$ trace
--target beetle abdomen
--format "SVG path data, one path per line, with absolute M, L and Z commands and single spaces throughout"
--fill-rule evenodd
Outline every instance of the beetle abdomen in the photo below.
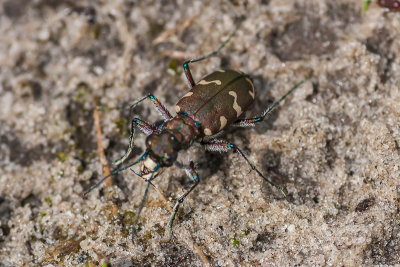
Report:
M 208 136 L 216 134 L 230 124 L 237 120 L 242 113 L 247 110 L 250 105 L 254 100 L 255 94 L 253 83 L 247 75 L 235 70 L 221 70 L 212 73 L 203 78 L 193 87 L 191 91 L 184 95 L 179 101 L 176 106 L 176 113 L 184 113 L 196 120 L 202 125 L 203 134 Z

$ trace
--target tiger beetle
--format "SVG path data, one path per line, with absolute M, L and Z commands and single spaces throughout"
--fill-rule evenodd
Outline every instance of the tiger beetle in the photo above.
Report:
M 139 118 L 134 118 L 131 123 L 131 131 L 128 149 L 120 159 L 113 162 L 114 166 L 123 164 L 130 155 L 133 149 L 135 127 L 147 135 L 146 142 L 146 150 L 137 161 L 114 170 L 110 175 L 104 177 L 98 182 L 89 188 L 83 195 L 87 194 L 109 177 L 140 163 L 140 172 L 130 169 L 138 176 L 144 179 L 147 183 L 137 215 L 132 227 L 132 242 L 134 242 L 135 229 L 146 199 L 150 185 L 155 187 L 152 181 L 160 174 L 162 169 L 173 165 L 185 170 L 187 175 L 194 181 L 193 185 L 183 194 L 178 198 L 169 220 L 170 238 L 174 237 L 172 228 L 175 217 L 180 205 L 188 195 L 198 184 L 200 179 L 192 160 L 186 165 L 177 161 L 178 152 L 189 148 L 194 142 L 198 142 L 210 151 L 225 152 L 232 151 L 238 153 L 257 174 L 270 184 L 285 194 L 281 187 L 275 184 L 261 173 L 249 160 L 245 154 L 233 143 L 217 138 L 227 126 L 250 127 L 263 121 L 267 115 L 289 95 L 309 78 L 305 79 L 293 87 L 277 101 L 272 104 L 257 117 L 240 119 L 241 114 L 246 111 L 253 102 L 255 97 L 254 85 L 249 75 L 236 70 L 220 70 L 207 75 L 196 84 L 189 68 L 190 63 L 198 62 L 217 55 L 231 39 L 238 29 L 239 24 L 225 41 L 220 45 L 218 49 L 204 56 L 184 62 L 183 69 L 190 86 L 191 90 L 182 97 L 175 106 L 176 116 L 173 116 L 153 94 L 149 94 L 141 98 L 130 106 L 130 111 L 144 100 L 149 99 L 155 106 L 164 119 L 160 127 L 150 124 Z

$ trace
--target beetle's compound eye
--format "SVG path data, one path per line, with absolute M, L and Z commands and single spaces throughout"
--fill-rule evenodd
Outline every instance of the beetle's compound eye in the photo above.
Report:
M 181 146 L 180 142 L 177 139 L 175 135 L 171 134 L 170 134 L 168 138 L 168 143 L 172 146 L 174 150 L 179 150 Z
M 146 144 L 147 148 L 151 148 L 154 143 L 155 140 L 156 142 L 157 136 L 154 134 L 150 134 L 152 135 L 147 136 L 146 140 Z

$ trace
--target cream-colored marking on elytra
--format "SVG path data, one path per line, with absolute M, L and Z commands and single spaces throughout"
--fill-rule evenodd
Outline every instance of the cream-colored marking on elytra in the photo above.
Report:
M 177 104 L 175 107 L 176 114 L 177 113 L 181 112 L 180 111 L 180 108 Z
M 200 80 L 202 81 L 198 82 L 198 84 L 203 85 L 212 84 L 210 83 L 215 83 L 216 85 L 220 85 L 223 83 L 219 80 L 215 80 L 211 81 Z
M 250 96 L 254 99 L 255 91 L 254 86 L 252 82 L 249 78 L 246 77 L 245 79 L 248 81 L 252 88 L 252 91 L 249 91 Z
M 204 130 L 204 134 L 207 136 L 211 136 L 212 134 L 211 130 L 209 128 L 205 128 Z
M 222 72 L 222 73 L 227 71 L 223 70 L 218 70 L 218 72 Z
M 233 107 L 237 113 L 237 117 L 238 117 L 242 114 L 242 110 L 240 106 L 238 105 L 237 100 L 237 96 L 236 92 L 232 91 L 229 91 L 229 95 L 231 95 L 235 98 L 234 99 Z
M 182 98 L 188 97 L 194 94 L 192 93 L 194 92 L 190 92 L 186 93 L 183 97 L 182 95 Z
M 250 90 L 248 91 L 250 95 L 254 100 L 254 92 Z
M 220 116 L 220 121 L 221 125 L 219 131 L 220 131 L 226 126 L 227 122 L 227 121 L 226 117 L 222 116 Z

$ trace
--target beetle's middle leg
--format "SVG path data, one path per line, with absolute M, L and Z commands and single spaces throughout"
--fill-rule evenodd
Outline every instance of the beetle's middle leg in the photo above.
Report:
M 295 85 L 285 94 L 277 101 L 276 101 L 269 106 L 257 117 L 246 119 L 240 119 L 235 122 L 232 124 L 233 126 L 244 127 L 251 127 L 255 125 L 255 124 L 264 120 L 268 114 L 272 112 L 282 101 L 296 89 L 301 85 L 307 81 L 310 77 L 306 77 L 305 79 Z
M 194 183 L 184 194 L 179 197 L 174 207 L 173 206 L 173 211 L 170 218 L 169 225 L 171 236 L 172 239 L 174 237 L 172 228 L 175 217 L 180 205 L 184 200 L 189 193 L 193 191 L 193 190 L 198 184 L 200 180 L 197 172 L 194 165 L 193 161 L 190 161 L 190 162 L 189 166 L 186 166 L 178 162 L 174 162 L 176 163 L 174 164 L 180 168 L 183 168 L 186 172 L 187 176 L 189 176 L 194 182 Z
M 196 84 L 196 82 L 194 80 L 190 70 L 189 65 L 191 63 L 198 62 L 217 55 L 226 45 L 231 39 L 235 34 L 240 27 L 241 22 L 239 23 L 238 23 L 235 29 L 228 37 L 218 48 L 218 49 L 204 56 L 194 59 L 189 60 L 185 62 L 184 61 L 183 67 L 186 77 L 192 89 Z
M 158 133 L 159 131 L 156 126 L 155 126 L 144 121 L 139 118 L 134 118 L 131 123 L 131 131 L 130 135 L 128 148 L 124 155 L 119 159 L 113 162 L 112 164 L 114 165 L 118 165 L 123 163 L 130 155 L 133 149 L 134 140 L 135 128 L 138 127 L 141 131 L 147 135 L 149 135 L 153 133 Z
M 262 174 L 260 170 L 257 169 L 255 165 L 253 165 L 244 153 L 235 144 L 227 142 L 228 141 L 223 140 L 219 140 L 213 139 L 215 140 L 205 141 L 201 142 L 201 144 L 205 146 L 206 150 L 212 151 L 223 152 L 227 152 L 230 150 L 236 152 L 245 159 L 246 162 L 248 163 L 252 170 L 256 171 L 258 175 L 262 177 L 265 181 L 279 190 L 280 190 L 283 195 L 286 196 L 286 195 L 282 188 L 278 185 L 274 183 L 269 179 Z

